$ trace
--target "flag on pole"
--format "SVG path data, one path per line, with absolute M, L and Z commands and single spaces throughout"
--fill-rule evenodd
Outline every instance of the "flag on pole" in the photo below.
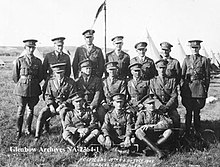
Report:
M 148 57 L 152 58 L 154 61 L 155 62 L 159 60 L 160 58 L 161 60 L 161 58 L 160 54 L 155 45 L 147 29 L 146 28 L 147 34 L 147 41 L 149 46 L 148 49 L 147 53 Z
M 183 48 L 179 39 L 178 40 L 179 54 L 175 56 L 179 56 L 175 58 L 177 58 L 177 59 L 180 63 L 181 66 L 186 56 L 186 54 Z
M 215 55 L 211 49 L 210 53 L 211 51 L 211 64 L 213 64 L 217 67 L 219 67 L 220 64 L 219 63 L 215 56 Z
M 98 10 L 95 17 L 92 27 L 92 29 L 100 13 L 104 8 L 106 4 L 106 0 L 105 0 L 98 9 Z

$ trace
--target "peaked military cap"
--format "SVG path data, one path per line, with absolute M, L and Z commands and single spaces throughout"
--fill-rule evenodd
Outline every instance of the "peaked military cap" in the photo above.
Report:
M 134 63 L 129 65 L 128 68 L 131 70 L 141 70 L 142 64 L 135 62 Z
M 121 93 L 116 93 L 112 95 L 111 98 L 113 101 L 125 101 L 125 95 Z
M 65 70 L 66 63 L 54 63 L 56 64 L 52 64 L 51 67 L 54 72 L 59 73 L 66 71 Z
M 204 41 L 198 40 L 189 40 L 191 41 L 187 41 L 191 44 L 189 45 L 193 48 L 196 47 L 200 47 L 200 43 Z
M 89 29 L 85 31 L 81 34 L 84 35 L 85 37 L 89 37 L 93 36 L 94 32 L 95 34 L 95 30 Z
M 105 68 L 110 70 L 114 69 L 118 69 L 118 62 L 108 62 L 106 63 L 105 64 Z
M 37 40 L 33 39 L 28 39 L 23 41 L 25 44 L 25 46 L 35 47 L 36 46 L 36 42 L 39 42 Z
M 117 44 L 118 43 L 122 43 L 123 42 L 123 38 L 125 37 L 122 36 L 116 36 L 110 40 L 114 41 L 113 42 Z
M 143 49 L 147 47 L 147 43 L 145 42 L 140 42 L 136 44 L 135 44 L 134 48 L 135 46 L 135 49 Z
M 54 44 L 63 45 L 64 43 L 65 37 L 56 37 L 58 38 L 52 38 L 54 39 L 50 40 L 54 42 Z
M 82 92 L 76 92 L 73 94 L 72 94 L 71 98 L 72 96 L 71 100 L 76 102 L 82 100 L 84 95 L 83 94 Z
M 167 67 L 167 62 L 168 64 L 167 60 L 161 59 L 159 60 L 154 64 L 158 67 L 165 67 L 163 68 Z
M 84 59 L 86 60 L 81 60 L 83 61 L 79 62 L 79 66 L 80 68 L 85 67 L 92 67 L 92 61 L 89 59 Z
M 162 49 L 167 50 L 172 49 L 170 48 L 174 46 L 167 42 L 163 42 L 160 44 L 161 48 Z

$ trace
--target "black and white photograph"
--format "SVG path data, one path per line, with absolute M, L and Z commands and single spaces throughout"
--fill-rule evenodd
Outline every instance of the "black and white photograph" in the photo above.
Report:
M 220 167 L 220 41 L 220 1 L 215 0 L 71 0 L 0 0 L 1 9 L 0 14 L 1 25 L 0 31 L 0 166 L 5 167 L 141 167 Z

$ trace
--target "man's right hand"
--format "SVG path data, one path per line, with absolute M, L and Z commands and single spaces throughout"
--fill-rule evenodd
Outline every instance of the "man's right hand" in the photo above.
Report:
M 145 125 L 141 126 L 141 128 L 143 131 L 152 130 L 153 130 L 154 125 L 153 124 L 151 125 Z
M 89 129 L 87 128 L 81 128 L 76 131 L 80 134 L 80 137 L 82 137 L 86 135 L 88 133 Z
M 105 142 L 105 146 L 108 150 L 109 149 L 111 148 L 111 144 L 112 144 L 111 140 L 109 136 L 107 136 Z
M 55 109 L 53 105 L 51 105 L 49 106 L 52 116 L 51 116 L 52 118 L 55 114 L 56 116 L 56 112 Z

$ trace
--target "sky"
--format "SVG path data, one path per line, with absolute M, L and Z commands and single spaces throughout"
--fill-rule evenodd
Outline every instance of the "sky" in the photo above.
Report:
M 156 46 L 159 50 L 160 43 L 166 41 L 176 46 L 178 38 L 184 49 L 188 53 L 188 40 L 195 39 L 203 40 L 203 45 L 207 51 L 220 52 L 220 1 L 218 0 L 106 0 L 107 8 L 107 48 L 113 47 L 111 38 L 117 35 L 124 35 L 124 44 L 123 48 L 127 50 L 134 50 L 134 46 L 137 42 L 146 41 L 146 31 L 147 29 Z M 0 30 L 0 46 L 22 46 L 24 39 L 34 38 L 38 40 L 37 46 L 53 46 L 51 39 L 55 37 L 62 36 L 66 37 L 65 45 L 70 46 L 79 46 L 85 43 L 82 34 L 84 30 L 91 28 L 96 13 L 103 0 L 0 0 L 0 7 L 1 5 L 0 16 L 1 23 Z M 94 26 L 95 32 L 94 44 L 100 47 L 104 47 L 104 10 L 99 15 L 99 16 Z

